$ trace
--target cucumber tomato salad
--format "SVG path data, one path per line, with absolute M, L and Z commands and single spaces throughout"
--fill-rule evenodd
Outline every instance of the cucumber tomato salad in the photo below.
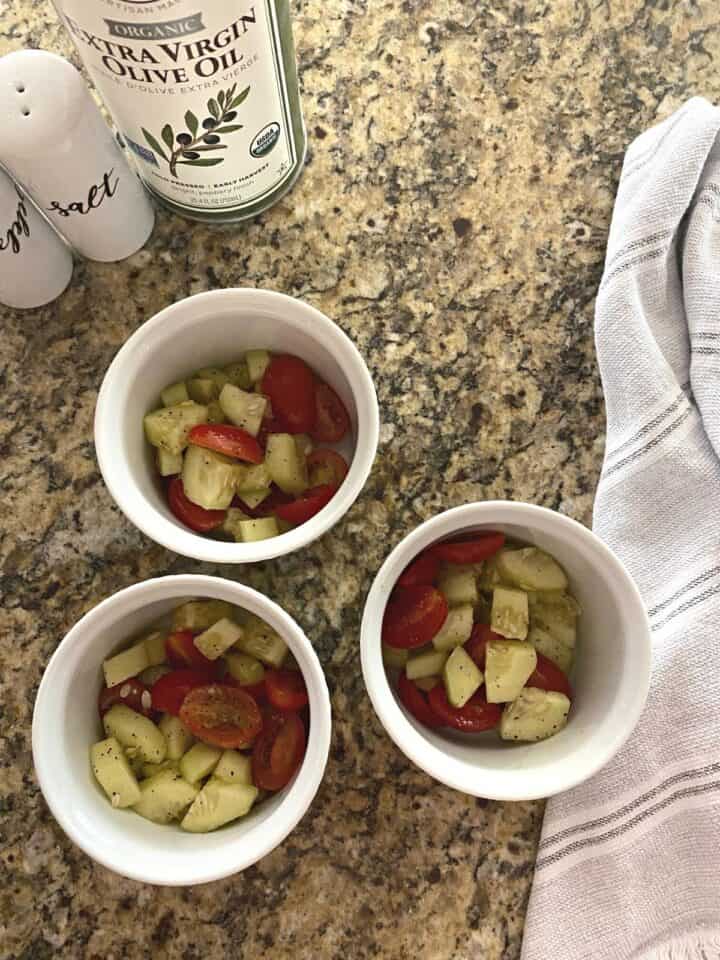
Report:
M 304 681 L 280 635 L 261 619 L 220 600 L 192 600 L 174 610 L 171 625 L 158 627 L 103 663 L 104 686 L 99 695 L 98 708 L 105 737 L 91 747 L 90 758 L 94 776 L 114 807 L 128 809 L 160 825 L 178 821 L 183 831 L 208 832 L 247 814 L 266 793 L 284 789 L 303 761 L 309 726 L 308 699 Z
M 337 393 L 296 356 L 252 350 L 228 366 L 202 368 L 187 379 L 167 386 L 161 393 L 162 407 L 144 416 L 145 437 L 154 448 L 158 472 L 166 481 L 166 495 L 170 510 L 181 523 L 196 532 L 238 542 L 252 542 L 279 535 L 310 519 L 330 501 L 348 473 L 347 460 L 331 445 L 340 443 L 350 432 L 350 417 Z
M 398 699 L 421 724 L 431 728 L 449 728 L 469 734 L 495 729 L 504 741 L 540 741 L 564 728 L 573 698 L 568 676 L 573 663 L 579 606 L 568 591 L 568 579 L 561 565 L 549 554 L 533 546 L 507 542 L 503 533 L 486 532 L 434 544 L 416 557 L 399 578 L 385 610 L 382 630 L 383 658 L 388 671 L 397 672 Z

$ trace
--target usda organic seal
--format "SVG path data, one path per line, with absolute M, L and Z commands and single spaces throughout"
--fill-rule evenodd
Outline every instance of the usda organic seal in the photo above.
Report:
M 253 140 L 250 147 L 250 152 L 253 157 L 259 158 L 268 154 L 274 147 L 280 135 L 280 125 L 276 122 L 271 122 L 258 133 Z

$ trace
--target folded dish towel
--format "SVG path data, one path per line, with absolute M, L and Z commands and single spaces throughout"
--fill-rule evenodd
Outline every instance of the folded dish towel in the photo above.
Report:
M 607 408 L 607 448 L 595 506 L 594 529 L 619 555 L 635 579 L 647 604 L 653 636 L 653 668 L 649 700 L 638 727 L 617 757 L 591 781 L 548 802 L 525 930 L 522 960 L 720 959 L 720 136 L 720 110 L 697 97 L 633 142 L 625 156 L 596 310 L 596 343 Z

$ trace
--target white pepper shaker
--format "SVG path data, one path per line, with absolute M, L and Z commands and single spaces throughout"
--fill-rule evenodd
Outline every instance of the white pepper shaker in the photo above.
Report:
M 93 260 L 114 261 L 126 258 L 144 245 L 154 227 L 154 209 L 140 182 L 131 170 L 79 72 L 64 58 L 44 51 L 22 50 L 0 57 L 0 162 L 28 192 L 54 225 L 81 255 Z
M 27 309 L 41 306 L 53 300 L 62 293 L 70 281 L 73 269 L 73 259 L 69 248 L 7 174 L 0 168 L 0 303 L 15 308 Z

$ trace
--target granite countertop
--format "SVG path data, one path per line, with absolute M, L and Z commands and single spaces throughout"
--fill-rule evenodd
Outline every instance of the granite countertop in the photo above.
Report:
M 710 0 L 683 5 L 626 0 L 474 3 L 424 0 L 306 0 L 295 21 L 310 149 L 306 172 L 294 191 L 257 221 L 236 228 L 210 229 L 161 213 L 148 247 L 121 264 L 78 263 L 71 289 L 46 309 L 23 313 L 2 309 L 2 569 L 0 858 L 0 954 L 17 958 L 246 957 L 517 959 L 543 804 L 477 801 L 441 786 L 411 766 L 385 735 L 364 692 L 357 649 L 364 595 L 385 554 L 412 527 L 444 508 L 478 499 L 506 497 L 544 504 L 588 523 L 603 450 L 603 405 L 592 340 L 593 305 L 622 155 L 627 140 L 696 92 L 719 97 L 717 15 Z M 309 814 L 281 848 L 241 875 L 197 889 L 153 889 L 118 877 L 95 865 L 69 842 L 48 814 L 34 779 L 30 748 L 31 708 L 44 665 L 65 632 L 81 614 L 113 591 L 149 576 L 196 570 L 243 579 L 278 600 L 303 624 L 321 656 L 331 688 L 335 722 L 328 772 Z M 265 286 L 305 298 L 337 321 L 365 355 L 378 389 L 383 424 L 376 467 L 360 500 L 332 533 L 299 554 L 249 569 L 216 568 L 170 554 L 138 534 L 114 505 L 99 476 L 92 443 L 92 413 L 103 372 L 128 334 L 164 305 L 197 291 L 233 285 Z M 0 54 L 28 45 L 74 55 L 46 0 L 6 0 L 0 16 Z

